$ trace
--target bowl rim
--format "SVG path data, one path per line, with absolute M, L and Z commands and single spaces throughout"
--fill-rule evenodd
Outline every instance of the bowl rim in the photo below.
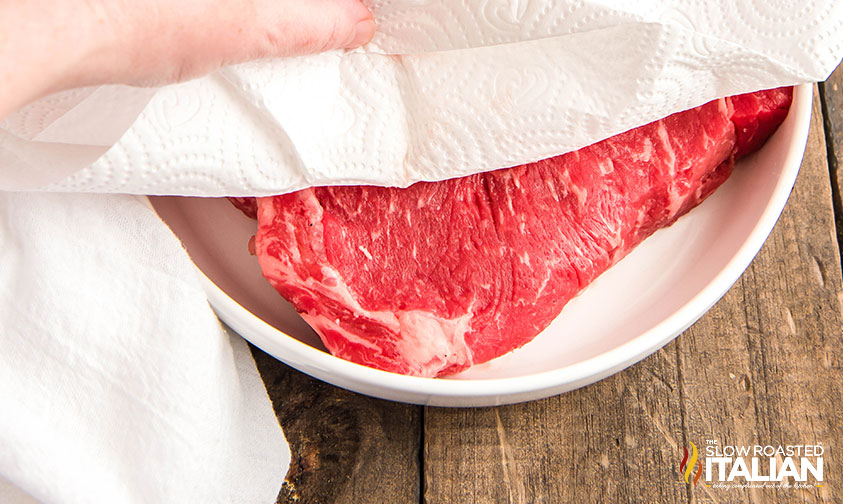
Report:
M 541 398 L 572 390 L 600 380 L 643 359 L 668 343 L 693 324 L 719 300 L 741 276 L 760 249 L 775 225 L 788 199 L 800 168 L 809 133 L 813 103 L 813 84 L 801 84 L 795 88 L 791 112 L 796 114 L 792 140 L 793 146 L 788 152 L 782 173 L 760 218 L 741 246 L 723 269 L 701 290 L 685 304 L 655 326 L 623 344 L 579 362 L 556 369 L 515 377 L 456 380 L 402 375 L 372 368 L 341 359 L 300 341 L 268 324 L 231 298 L 198 268 L 201 282 L 211 305 L 221 320 L 250 342 L 288 365 L 319 379 L 350 390 L 386 399 L 419 404 L 457 406 L 487 406 L 505 404 Z

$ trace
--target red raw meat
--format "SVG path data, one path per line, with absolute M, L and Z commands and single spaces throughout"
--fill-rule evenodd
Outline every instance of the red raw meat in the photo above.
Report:
M 553 320 L 571 298 L 653 232 L 668 225 L 702 201 L 729 176 L 735 157 L 757 149 L 782 121 L 791 103 L 791 87 L 718 100 L 618 135 L 571 153 L 522 166 L 433 183 L 417 183 L 406 189 L 364 186 L 315 188 L 258 200 L 259 227 L 255 248 L 264 275 L 320 335 L 327 348 L 336 356 L 382 370 L 429 377 L 451 374 L 506 353 L 529 342 Z
M 248 217 L 255 219 L 257 218 L 257 202 L 255 197 L 228 197 L 227 199 L 244 214 Z

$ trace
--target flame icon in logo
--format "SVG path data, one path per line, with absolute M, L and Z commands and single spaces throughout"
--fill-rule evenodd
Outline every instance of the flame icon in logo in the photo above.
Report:
M 698 460 L 698 450 L 695 444 L 691 442 L 692 451 L 690 461 L 688 459 L 688 454 L 689 455 L 687 447 L 683 447 L 684 452 L 684 456 L 680 464 L 680 473 L 684 473 L 684 479 L 686 483 L 691 483 L 690 477 L 695 464 L 699 467 L 693 480 L 694 487 L 696 486 L 701 475 L 702 469 L 701 461 Z

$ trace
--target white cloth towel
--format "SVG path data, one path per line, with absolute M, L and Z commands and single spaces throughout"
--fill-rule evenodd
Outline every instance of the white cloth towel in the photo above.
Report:
M 244 340 L 225 332 L 208 305 L 192 265 L 175 236 L 160 221 L 144 198 L 121 195 L 89 195 L 0 192 L 0 476 L 9 481 L 0 485 L 0 501 L 60 503 L 209 502 L 232 503 L 274 502 L 289 464 L 289 451 Z

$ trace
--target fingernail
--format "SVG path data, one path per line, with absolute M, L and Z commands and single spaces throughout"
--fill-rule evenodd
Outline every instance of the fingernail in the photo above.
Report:
M 366 19 L 366 20 L 359 22 L 354 28 L 352 37 L 349 43 L 344 47 L 347 49 L 353 49 L 368 43 L 373 37 L 375 32 L 376 26 L 373 19 Z

